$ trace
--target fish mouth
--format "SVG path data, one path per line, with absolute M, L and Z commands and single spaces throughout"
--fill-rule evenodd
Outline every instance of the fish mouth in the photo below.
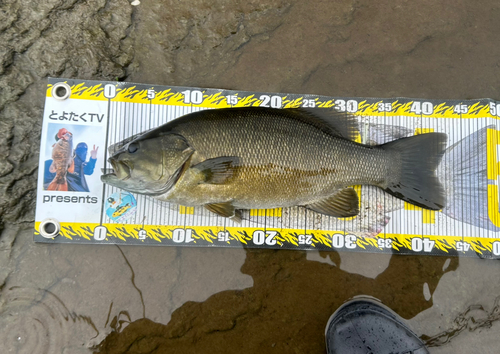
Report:
M 65 133 L 62 137 L 63 140 L 68 141 L 72 139 L 72 133 L 70 132 L 66 132 L 68 133 Z
M 126 161 L 119 161 L 112 158 L 108 158 L 110 159 L 108 160 L 111 164 L 113 168 L 113 170 L 109 170 L 109 173 L 103 176 L 113 176 L 120 180 L 124 181 L 128 180 L 131 176 L 131 171 L 132 169 L 130 164 Z

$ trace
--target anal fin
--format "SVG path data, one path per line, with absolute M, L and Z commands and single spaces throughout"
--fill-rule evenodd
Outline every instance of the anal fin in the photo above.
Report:
M 238 223 L 241 223 L 241 213 L 240 211 L 235 209 L 231 202 L 227 202 L 223 203 L 219 203 L 207 204 L 204 205 L 206 209 L 220 216 L 229 218 L 234 221 Z
M 335 217 L 349 217 L 356 216 L 359 212 L 359 200 L 358 196 L 356 192 L 353 188 L 345 188 L 338 191 L 332 195 L 327 198 L 320 201 L 312 204 L 306 205 L 306 208 L 310 209 L 319 213 Z

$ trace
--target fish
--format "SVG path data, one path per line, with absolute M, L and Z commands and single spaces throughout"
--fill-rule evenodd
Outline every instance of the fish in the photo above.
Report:
M 357 134 L 357 122 L 354 116 L 328 109 L 278 109 L 258 107 L 243 107 L 198 111 L 181 117 L 113 147 L 113 153 L 108 160 L 113 167 L 113 172 L 101 176 L 102 182 L 128 191 L 151 196 L 159 200 L 186 206 L 203 206 L 211 212 L 241 222 L 241 210 L 278 208 L 300 206 L 322 214 L 337 217 L 350 217 L 359 214 L 359 199 L 352 185 L 370 185 L 375 186 L 402 200 L 427 209 L 440 210 L 445 204 L 444 190 L 436 174 L 436 169 L 445 151 L 447 140 L 447 134 L 434 132 L 400 139 L 378 146 L 363 145 L 354 141 Z
M 68 186 L 66 176 L 68 171 L 74 172 L 73 151 L 72 145 L 73 141 L 72 133 L 65 128 L 61 128 L 56 135 L 57 142 L 53 145 L 52 152 L 52 163 L 49 169 L 50 173 L 56 173 L 54 178 L 47 187 L 46 190 L 57 191 L 68 191 Z
M 447 205 L 443 208 L 442 213 L 447 216 L 454 219 L 489 231 L 498 232 L 500 228 L 491 221 L 488 210 L 489 206 L 488 187 L 490 182 L 487 171 L 488 165 L 487 136 L 490 129 L 496 130 L 495 125 L 489 125 L 474 132 L 446 149 L 442 162 L 438 168 L 437 173 L 442 179 L 446 181 L 444 188 L 447 196 Z
M 374 186 L 365 186 L 356 189 L 360 201 L 359 208 L 360 212 L 356 217 L 344 218 L 338 218 L 314 212 L 301 207 L 283 208 L 280 213 L 269 212 L 256 214 L 249 210 L 241 210 L 241 217 L 249 227 L 269 227 L 291 229 L 322 230 L 340 230 L 364 238 L 369 238 L 377 236 L 391 220 L 389 213 L 404 208 L 404 201 L 393 196 Z M 370 145 L 380 145 L 401 138 L 413 135 L 413 130 L 402 126 L 371 123 L 365 123 L 362 118 L 358 128 L 361 136 L 361 142 Z M 179 205 L 160 202 L 155 205 L 160 209 L 164 208 L 174 212 L 179 212 Z M 195 216 L 207 216 L 202 207 L 196 207 L 190 212 Z M 123 145 L 124 141 L 110 146 L 110 152 Z M 446 155 L 441 160 L 440 167 Z M 437 172 L 439 177 L 439 166 Z

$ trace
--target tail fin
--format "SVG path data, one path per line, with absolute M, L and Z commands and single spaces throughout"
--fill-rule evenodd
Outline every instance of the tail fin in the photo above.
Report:
M 68 187 L 67 182 L 65 179 L 63 183 L 57 183 L 56 179 L 55 179 L 48 185 L 47 190 L 54 191 L 68 191 Z
M 495 125 L 489 125 L 469 135 L 447 149 L 444 156 L 438 172 L 442 180 L 446 179 L 445 186 L 447 197 L 447 204 L 443 211 L 444 214 L 459 221 L 467 223 L 481 228 L 498 232 L 500 228 L 492 223 L 488 214 L 488 184 L 489 182 L 487 174 L 487 141 L 488 129 L 495 129 Z
M 380 148 L 389 151 L 398 151 L 401 157 L 401 171 L 387 181 L 385 191 L 396 197 L 397 197 L 417 206 L 428 209 L 437 210 L 442 209 L 445 205 L 445 195 L 444 190 L 436 174 L 436 170 L 444 153 L 447 140 L 447 135 L 443 133 L 427 133 L 406 138 L 403 138 L 380 146 Z

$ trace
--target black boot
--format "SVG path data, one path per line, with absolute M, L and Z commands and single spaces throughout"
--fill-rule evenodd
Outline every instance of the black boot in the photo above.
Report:
M 327 353 L 332 354 L 430 354 L 423 342 L 404 323 L 402 318 L 388 308 L 373 300 L 364 298 L 351 301 L 341 306 L 331 317 L 325 330 Z

